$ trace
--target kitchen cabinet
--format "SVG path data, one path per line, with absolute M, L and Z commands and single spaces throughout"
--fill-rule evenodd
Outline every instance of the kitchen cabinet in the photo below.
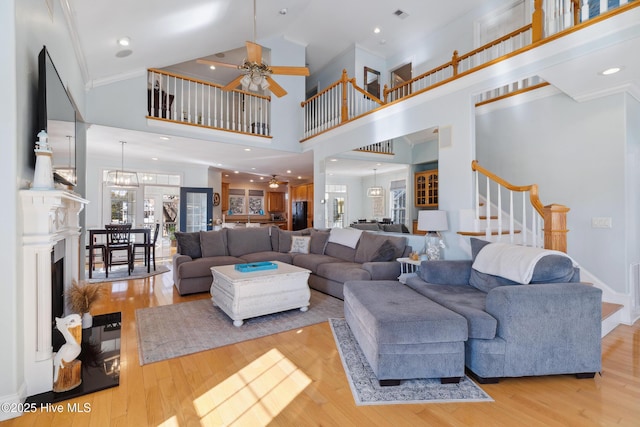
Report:
M 226 214 L 229 209 L 229 183 L 222 183 L 221 186 L 221 213 Z
M 438 207 L 438 169 L 425 171 L 416 172 L 414 176 L 415 177 L 414 188 L 414 199 L 416 207 Z
M 270 212 L 282 212 L 286 211 L 285 198 L 285 192 L 267 192 L 267 210 Z

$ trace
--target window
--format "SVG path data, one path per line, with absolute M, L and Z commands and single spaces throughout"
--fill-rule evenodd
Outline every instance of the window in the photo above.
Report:
M 135 218 L 136 204 L 136 189 L 116 189 L 114 188 L 110 190 L 111 204 L 111 208 L 110 223 L 118 223 L 122 224 L 127 223 L 136 224 Z
M 391 181 L 390 186 L 390 195 L 391 219 L 394 224 L 404 224 L 406 219 L 406 180 L 397 180 L 395 181 Z

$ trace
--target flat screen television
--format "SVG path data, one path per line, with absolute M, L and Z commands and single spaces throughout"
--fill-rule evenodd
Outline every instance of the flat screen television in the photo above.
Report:
M 39 53 L 38 62 L 39 77 L 38 84 L 38 131 L 45 130 L 48 135 L 48 140 L 52 148 L 53 154 L 52 162 L 55 181 L 66 185 L 75 186 L 77 182 L 76 167 L 76 109 L 67 91 L 45 46 Z

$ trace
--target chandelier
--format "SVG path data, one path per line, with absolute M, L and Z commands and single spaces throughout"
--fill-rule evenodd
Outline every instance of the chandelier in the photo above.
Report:
M 135 188 L 139 187 L 139 182 L 138 177 L 136 172 L 132 171 L 124 171 L 124 147 L 125 141 L 120 141 L 122 146 L 121 163 L 121 170 L 111 170 L 107 172 L 107 176 L 106 185 L 110 187 L 129 188 Z
M 377 186 L 376 183 L 376 170 L 375 168 L 373 169 L 374 173 L 374 185 L 368 188 L 367 191 L 367 196 L 370 197 L 382 197 L 383 195 L 383 189 L 381 186 Z
M 276 175 L 272 175 L 272 177 L 269 182 L 268 185 L 270 188 L 275 189 L 279 187 L 279 184 L 277 180 L 276 179 Z

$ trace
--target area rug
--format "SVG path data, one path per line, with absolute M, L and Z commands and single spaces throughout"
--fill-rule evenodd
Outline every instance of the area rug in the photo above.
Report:
M 474 402 L 493 401 L 493 399 L 471 380 L 466 376 L 457 384 L 441 384 L 439 379 L 425 379 L 403 380 L 399 386 L 380 387 L 379 383 L 346 322 L 343 318 L 334 318 L 329 320 L 339 352 L 352 392 L 356 405 L 414 404 L 456 402 Z
M 312 289 L 309 310 L 303 313 L 298 309 L 247 319 L 241 327 L 233 327 L 233 321 L 219 308 L 213 305 L 210 299 L 206 299 L 170 305 L 140 309 L 136 310 L 136 321 L 140 364 L 142 365 L 210 349 L 324 322 L 330 318 L 343 316 L 343 301 Z
M 85 275 L 88 283 L 96 283 L 118 281 L 125 280 L 142 279 L 170 271 L 169 267 L 162 265 L 157 265 L 154 271 L 153 266 L 148 274 L 147 271 L 147 267 L 143 265 L 136 265 L 133 272 L 129 275 L 127 271 L 127 265 L 122 265 L 120 266 L 113 266 L 111 271 L 109 273 L 109 277 L 107 278 L 103 269 L 98 269 L 93 271 L 92 278 L 88 280 L 88 270 Z

